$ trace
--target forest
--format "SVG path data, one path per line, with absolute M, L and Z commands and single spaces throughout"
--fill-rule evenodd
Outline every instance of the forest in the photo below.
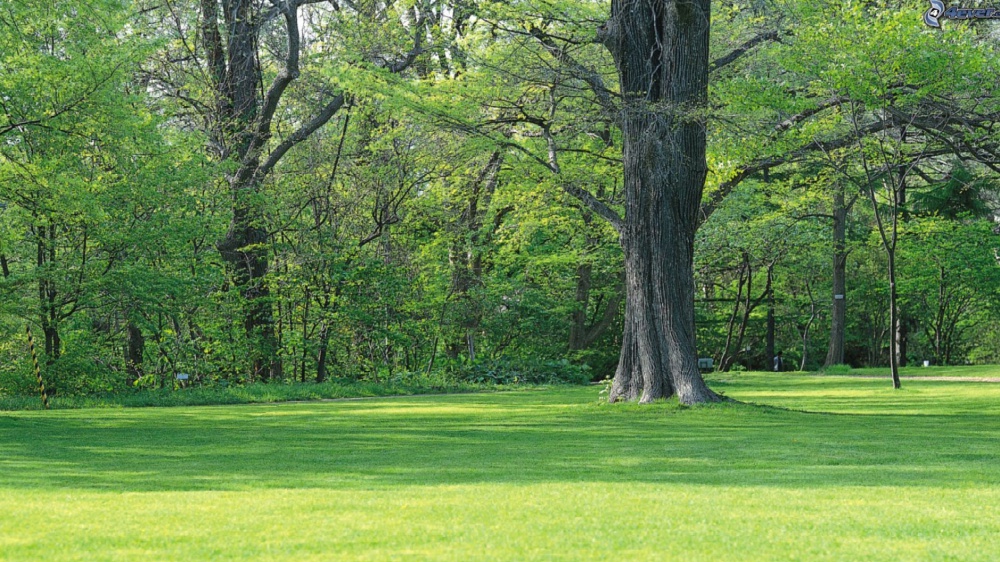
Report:
M 609 3 L 589 0 L 7 0 L 0 10 L 0 394 L 32 394 L 37 386 L 26 334 L 32 332 L 48 392 L 69 396 L 181 385 L 237 385 L 252 382 L 386 381 L 433 377 L 494 383 L 615 380 L 611 399 L 652 399 L 678 392 L 684 402 L 712 400 L 664 371 L 693 368 L 692 358 L 710 358 L 718 371 L 772 370 L 772 357 L 782 351 L 785 370 L 1000 363 L 1000 68 L 995 21 L 970 19 L 925 23 L 925 1 L 773 0 Z

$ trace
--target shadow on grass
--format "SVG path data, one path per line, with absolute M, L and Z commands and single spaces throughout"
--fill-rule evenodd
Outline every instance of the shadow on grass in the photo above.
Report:
M 367 489 L 417 485 L 456 485 L 489 482 L 524 484 L 543 482 L 664 482 L 717 486 L 966 486 L 1000 481 L 1000 435 L 997 415 L 855 415 L 819 416 L 775 407 L 731 404 L 685 409 L 667 403 L 645 407 L 596 405 L 594 389 L 567 389 L 546 392 L 409 398 L 382 401 L 128 410 L 89 410 L 0 414 L 0 488 L 29 489 L 68 488 L 111 491 L 232 490 L 259 488 Z

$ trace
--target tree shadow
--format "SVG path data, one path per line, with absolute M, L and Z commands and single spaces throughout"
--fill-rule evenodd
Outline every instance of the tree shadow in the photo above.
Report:
M 433 486 L 495 482 L 527 484 L 551 482 L 672 483 L 699 485 L 800 487 L 873 486 L 967 486 L 969 482 L 997 482 L 1000 440 L 994 415 L 827 415 L 743 404 L 687 409 L 663 405 L 641 408 L 599 406 L 579 392 L 553 396 L 544 394 L 472 395 L 362 402 L 97 411 L 30 412 L 0 418 L 0 487 L 14 489 L 66 488 L 117 491 L 226 490 L 272 488 L 378 489 L 399 486 Z

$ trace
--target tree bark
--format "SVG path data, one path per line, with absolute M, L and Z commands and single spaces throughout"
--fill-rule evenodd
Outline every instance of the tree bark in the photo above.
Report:
M 327 378 L 327 360 L 329 340 L 327 323 L 324 321 L 320 330 L 319 337 L 319 348 L 317 362 L 316 382 L 321 383 L 325 382 Z
M 806 371 L 808 348 L 808 343 L 809 333 L 816 316 L 816 302 L 808 280 L 806 284 L 806 289 L 810 302 L 810 316 L 803 328 L 802 333 L 802 350 L 799 371 Z
M 610 20 L 599 30 L 599 37 L 615 59 L 624 99 L 622 113 L 625 214 L 620 237 L 625 256 L 627 314 L 622 353 L 609 400 L 630 400 L 640 387 L 639 402 L 646 403 L 676 394 L 682 403 L 689 404 L 721 400 L 705 384 L 697 367 L 694 316 L 693 245 L 698 223 L 701 197 L 707 172 L 705 112 L 707 97 L 710 9 L 708 0 L 675 1 L 665 0 L 613 0 Z

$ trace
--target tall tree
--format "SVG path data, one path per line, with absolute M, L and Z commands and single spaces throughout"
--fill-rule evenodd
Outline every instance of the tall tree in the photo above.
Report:
M 260 195 L 265 181 L 288 151 L 325 125 L 347 102 L 347 94 L 338 84 L 316 87 L 315 98 L 320 100 L 309 115 L 276 143 L 269 142 L 275 133 L 275 117 L 290 87 L 300 76 L 300 60 L 303 55 L 303 32 L 300 28 L 300 12 L 306 5 L 321 4 L 320 0 L 270 0 L 268 4 L 251 0 L 200 0 L 200 36 L 206 59 L 205 63 L 215 94 L 212 136 L 221 158 L 233 161 L 233 169 L 227 178 L 232 198 L 233 215 L 228 231 L 216 245 L 245 301 L 244 326 L 253 349 L 253 376 L 264 380 L 281 376 L 270 291 L 266 278 L 269 269 L 268 230 Z M 416 6 L 404 20 L 412 30 L 413 48 L 399 57 L 376 52 L 371 64 L 393 73 L 404 71 L 422 50 L 422 39 L 426 32 L 422 12 Z M 259 52 L 274 21 L 281 21 L 280 32 L 285 44 L 274 49 L 277 69 L 266 90 L 261 89 L 266 73 Z M 374 6 L 360 5 L 358 16 L 379 20 L 387 17 Z
M 610 19 L 599 29 L 599 38 L 614 58 L 623 99 L 620 118 L 623 142 L 625 213 L 619 233 L 625 256 L 626 290 L 626 329 L 620 361 L 609 399 L 648 402 L 676 394 L 682 403 L 716 402 L 721 398 L 707 387 L 697 368 L 694 316 L 693 246 L 706 174 L 706 105 L 708 94 L 710 8 L 709 0 L 613 0 Z

